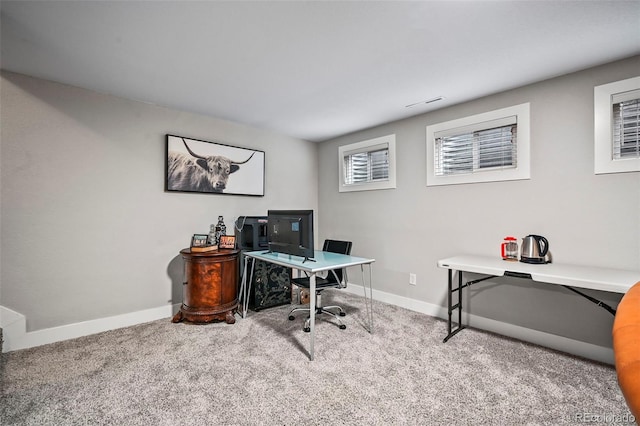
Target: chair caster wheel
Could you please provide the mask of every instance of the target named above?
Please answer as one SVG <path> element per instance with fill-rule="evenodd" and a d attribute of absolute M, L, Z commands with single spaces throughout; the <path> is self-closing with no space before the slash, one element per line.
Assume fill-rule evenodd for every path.
<path fill-rule="evenodd" d="M 339 316 L 343 317 L 347 315 L 346 314 L 345 312 L 341 312 L 340 311 Z"/>
<path fill-rule="evenodd" d="M 295 320 L 295 317 L 292 315 L 291 315 L 287 318 L 291 321 Z"/>
<path fill-rule="evenodd" d="M 302 329 L 304 330 L 303 331 L 307 333 L 311 332 L 310 331 L 310 327 L 306 327 Z"/>
<path fill-rule="evenodd" d="M 346 325 L 342 324 L 343 325 L 339 325 L 339 328 L 343 330 L 346 329 Z"/>

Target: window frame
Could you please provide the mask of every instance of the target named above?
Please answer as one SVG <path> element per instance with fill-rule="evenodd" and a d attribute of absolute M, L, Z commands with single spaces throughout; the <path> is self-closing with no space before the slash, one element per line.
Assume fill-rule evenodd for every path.
<path fill-rule="evenodd" d="M 347 192 L 373 190 L 396 189 L 396 166 L 395 143 L 396 139 L 395 134 L 392 134 L 376 138 L 346 145 L 340 146 L 338 150 L 338 157 L 339 165 L 338 169 L 339 175 L 338 180 L 339 188 L 339 192 Z M 345 183 L 344 157 L 351 154 L 375 151 L 385 145 L 387 146 L 389 166 L 387 179 L 349 184 Z"/>
<path fill-rule="evenodd" d="M 427 172 L 426 186 L 432 186 L 505 181 L 530 179 L 530 103 L 525 103 L 513 106 L 474 115 L 426 126 L 426 164 Z M 459 128 L 461 132 L 466 128 L 473 128 L 477 131 L 487 130 L 494 127 L 490 124 L 516 116 L 517 126 L 516 166 L 510 168 L 486 170 L 466 174 L 436 175 L 436 168 L 434 163 L 436 158 L 436 134 L 446 133 L 455 133 Z M 483 128 L 483 123 L 487 123 L 486 128 Z"/>
<path fill-rule="evenodd" d="M 640 158 L 628 158 L 614 159 L 613 156 L 613 112 L 614 96 L 620 95 L 626 92 L 631 92 L 640 89 L 640 76 L 618 81 L 594 87 L 594 172 L 596 175 L 601 174 L 635 172 L 640 171 Z"/>

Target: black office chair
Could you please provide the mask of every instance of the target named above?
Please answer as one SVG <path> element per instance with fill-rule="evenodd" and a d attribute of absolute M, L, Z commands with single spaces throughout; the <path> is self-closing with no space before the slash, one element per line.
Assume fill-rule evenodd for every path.
<path fill-rule="evenodd" d="M 327 288 L 344 288 L 347 284 L 347 278 L 346 269 L 336 269 L 328 271 L 327 277 L 323 278 L 316 276 L 316 314 L 324 314 L 329 315 L 336 319 L 340 329 L 346 329 L 346 324 L 345 326 L 339 318 L 346 315 L 344 311 L 340 306 L 322 306 L 321 301 L 321 292 Z M 328 240 L 324 240 L 323 251 L 349 255 L 351 251 L 352 241 Z M 299 277 L 291 280 L 299 287 L 309 289 L 310 287 L 310 277 Z M 301 311 L 309 312 L 311 307 L 296 307 L 289 312 L 289 320 L 295 320 L 294 313 Z M 302 329 L 306 332 L 310 332 L 310 316 L 308 316 Z"/>

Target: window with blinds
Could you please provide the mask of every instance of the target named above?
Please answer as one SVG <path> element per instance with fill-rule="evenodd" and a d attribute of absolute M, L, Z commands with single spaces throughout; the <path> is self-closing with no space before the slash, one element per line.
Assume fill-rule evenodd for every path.
<path fill-rule="evenodd" d="M 435 174 L 439 176 L 458 174 L 466 174 L 498 169 L 513 168 L 517 167 L 517 118 L 514 116 L 509 118 L 488 123 L 482 123 L 481 126 L 490 128 L 466 129 L 455 129 L 435 134 Z"/>
<path fill-rule="evenodd" d="M 362 190 L 395 188 L 395 134 L 383 137 L 339 147 L 340 167 L 340 192 Z"/>
<path fill-rule="evenodd" d="M 383 180 L 387 180 L 389 175 L 389 163 L 388 146 L 374 151 L 349 154 L 344 157 L 344 169 L 345 173 L 344 180 L 347 185 L 377 181 Z"/>
<path fill-rule="evenodd" d="M 594 87 L 594 170 L 595 174 L 634 172 L 640 172 L 640 76 L 639 76 Z"/>
<path fill-rule="evenodd" d="M 640 89 L 635 91 L 614 95 L 612 99 L 613 107 L 613 127 L 612 154 L 614 160 L 634 158 L 640 158 Z"/>
<path fill-rule="evenodd" d="M 529 150 L 529 103 L 514 106 L 427 126 L 427 186 L 512 180 L 530 179 Z"/>

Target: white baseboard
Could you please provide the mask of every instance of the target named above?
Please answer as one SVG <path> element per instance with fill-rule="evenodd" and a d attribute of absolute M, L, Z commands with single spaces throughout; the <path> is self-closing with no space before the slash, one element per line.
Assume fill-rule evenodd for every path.
<path fill-rule="evenodd" d="M 6 352 L 33 347 L 125 327 L 169 317 L 181 306 L 176 304 L 125 314 L 30 332 L 26 332 L 26 322 L 24 316 L 0 305 L 0 326 L 3 330 L 4 343 L 1 352 Z M 486 318 L 465 313 L 465 323 L 471 323 L 474 327 L 593 360 L 614 365 L 613 349 L 584 342 Z M 373 289 L 373 299 L 443 319 L 447 319 L 447 309 L 441 306 Z M 343 290 L 360 296 L 365 295 L 362 286 L 350 284 Z"/>
<path fill-rule="evenodd" d="M 612 348 L 600 346 L 519 326 L 465 313 L 462 321 L 466 324 L 473 324 L 473 327 L 553 349 L 585 358 L 613 365 L 614 361 L 614 354 Z M 380 291 L 373 289 L 373 299 L 439 318 L 447 319 L 447 309 L 441 306 L 404 297 Z M 343 290 L 360 296 L 364 295 L 363 287 L 351 283 Z"/>
<path fill-rule="evenodd" d="M 0 305 L 0 326 L 3 330 L 3 341 L 2 352 L 6 352 L 38 346 L 93 334 L 171 317 L 175 309 L 171 304 L 165 306 L 109 317 L 92 320 L 29 332 L 26 331 L 26 321 L 25 316 Z"/>

